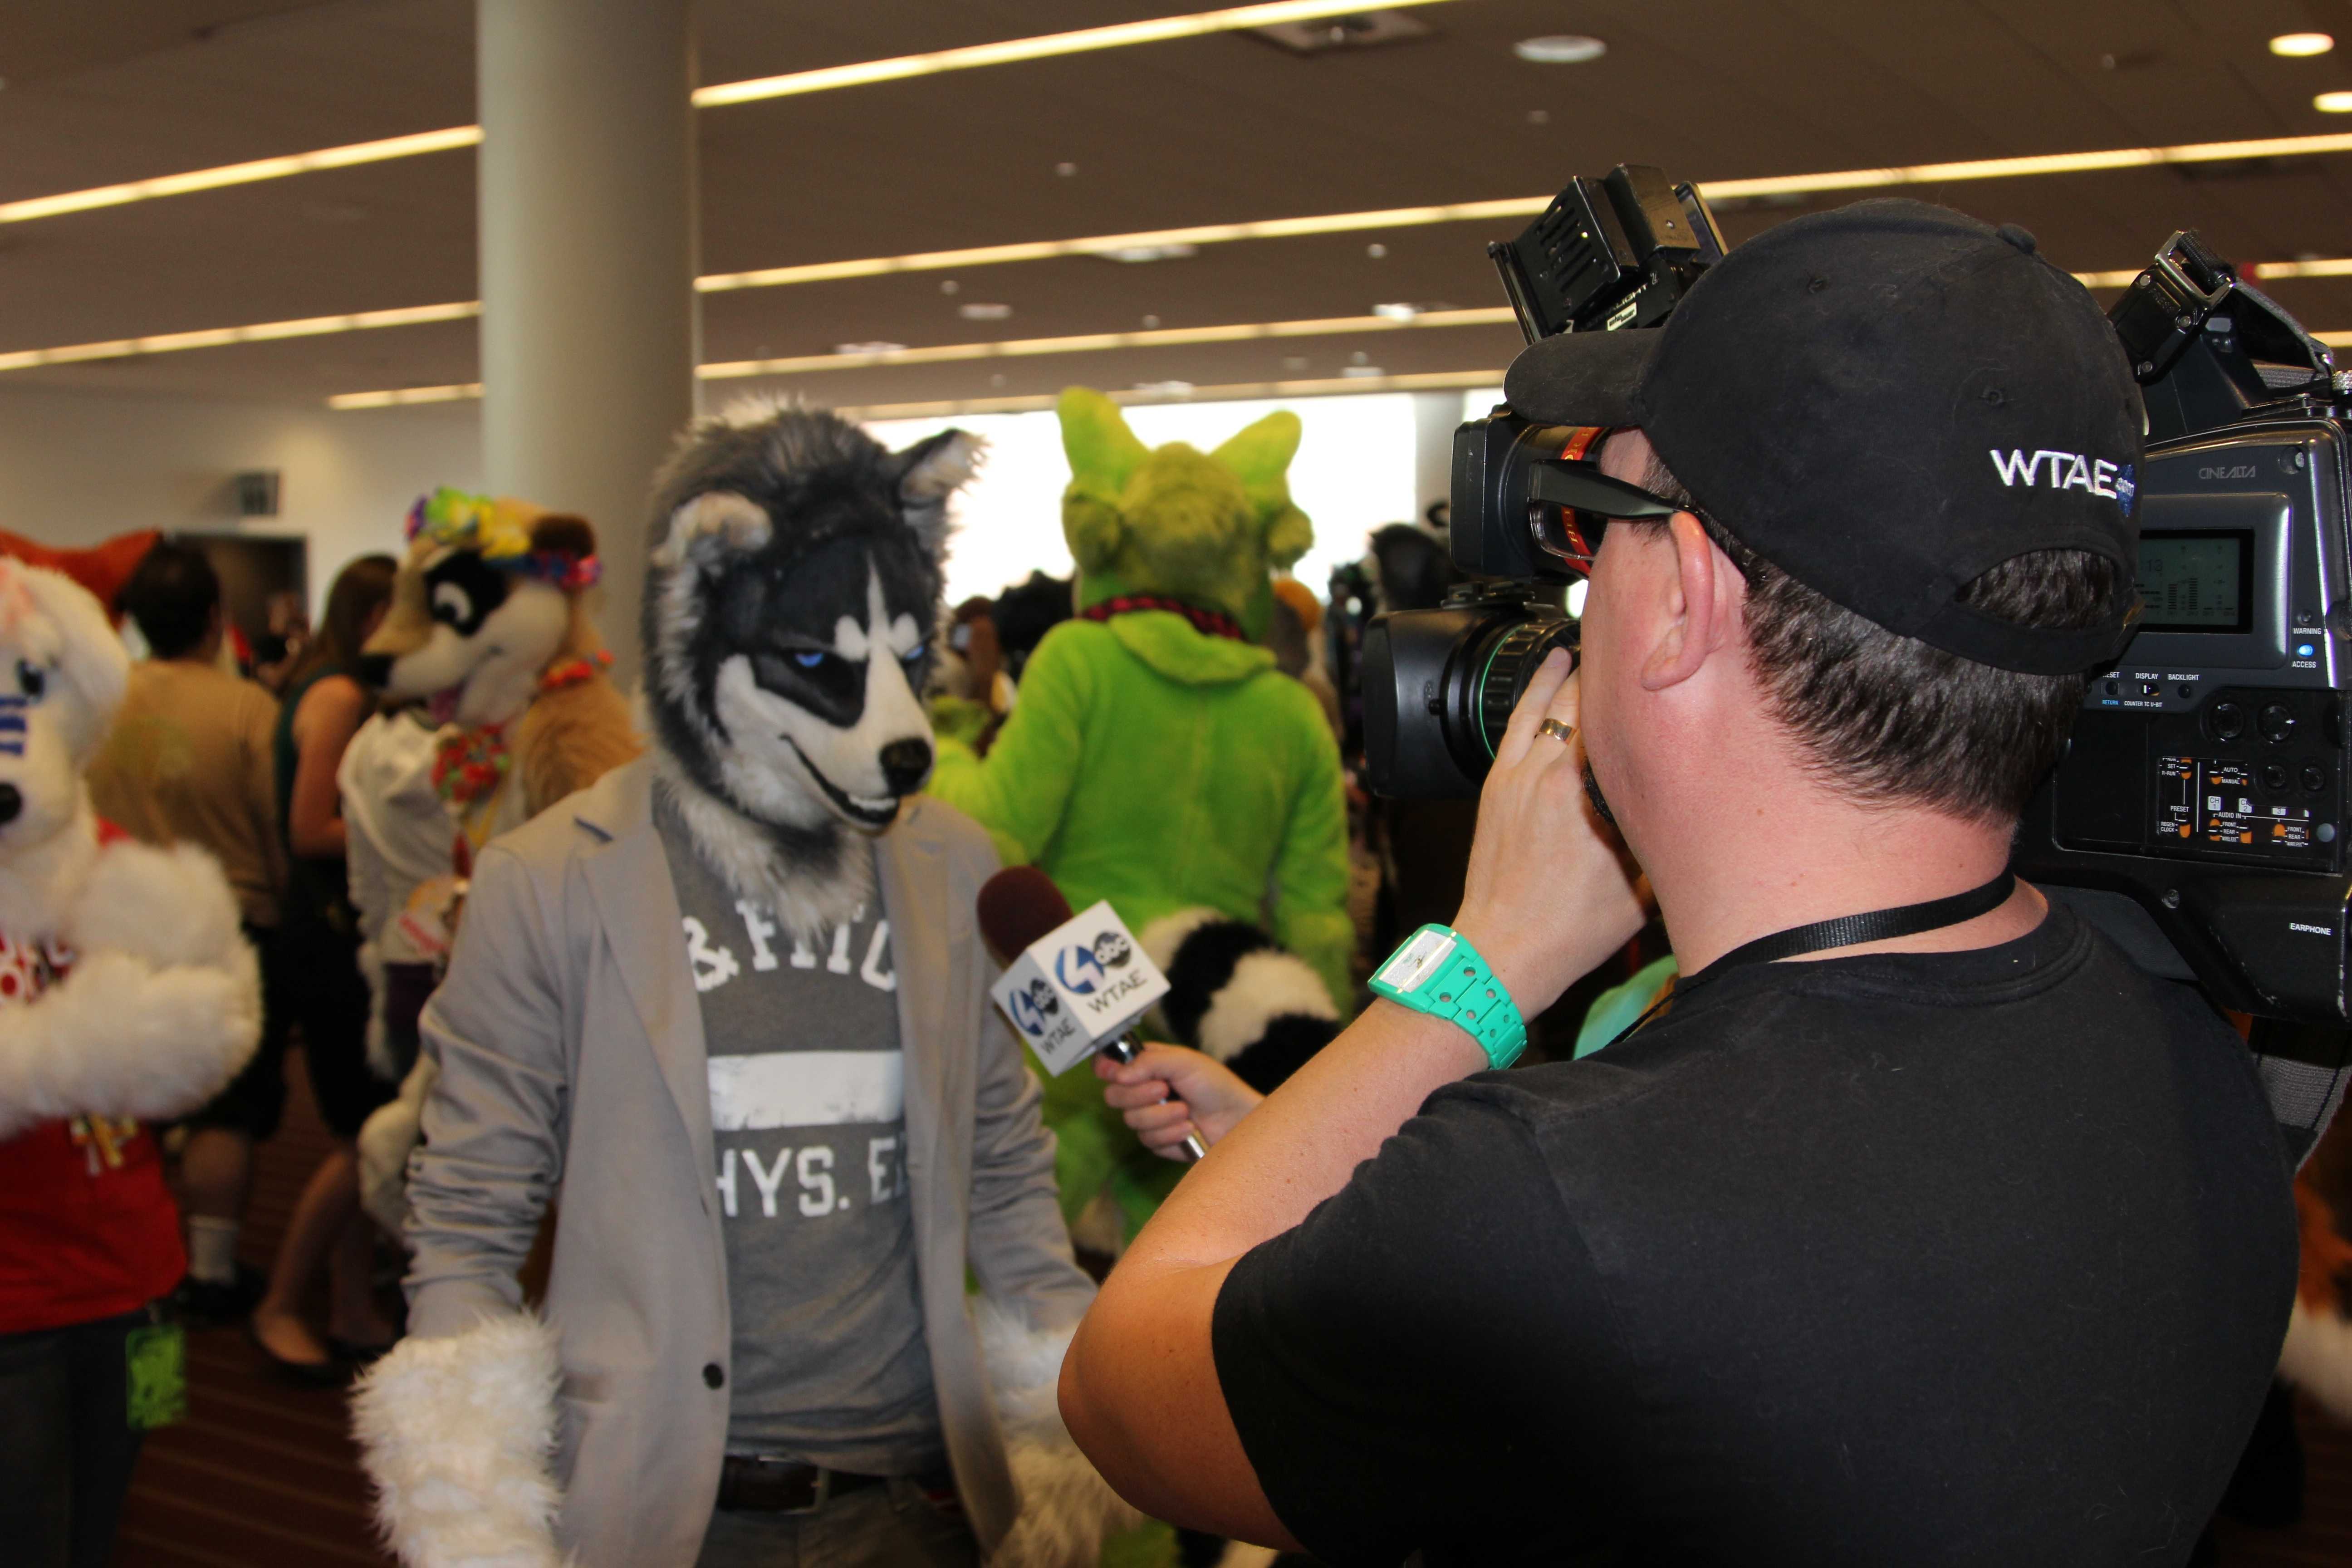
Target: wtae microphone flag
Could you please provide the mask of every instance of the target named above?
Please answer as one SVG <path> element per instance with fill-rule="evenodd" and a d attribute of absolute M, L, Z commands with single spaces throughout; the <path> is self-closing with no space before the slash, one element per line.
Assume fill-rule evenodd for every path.
<path fill-rule="evenodd" d="M 1167 981 L 1106 900 L 1088 907 L 1024 950 L 992 989 L 992 997 L 1051 1074 L 1058 1075 L 1121 1034 L 1170 991 Z"/>

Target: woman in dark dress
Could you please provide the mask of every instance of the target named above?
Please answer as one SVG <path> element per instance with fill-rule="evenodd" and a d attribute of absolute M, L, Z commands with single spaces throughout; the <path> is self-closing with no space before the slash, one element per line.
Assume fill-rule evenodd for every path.
<path fill-rule="evenodd" d="M 344 869 L 345 831 L 334 779 L 343 751 L 372 709 L 373 700 L 355 677 L 361 648 L 388 606 L 396 563 L 386 554 L 352 561 L 331 587 L 322 623 L 287 682 L 275 742 L 280 829 L 289 852 L 289 889 L 278 937 L 283 1003 L 299 1026 L 312 1097 L 336 1143 L 302 1191 L 249 1327 L 256 1343 L 282 1371 L 309 1381 L 338 1381 L 343 1361 L 367 1358 L 389 1346 L 395 1333 L 372 1292 L 373 1227 L 359 1209 L 355 1140 L 366 1115 L 391 1097 L 395 1086 L 375 1079 L 366 1065 L 364 1037 L 371 997 L 357 962 L 359 933 Z M 329 1333 L 322 1341 L 301 1316 L 303 1295 L 323 1264 L 329 1274 Z"/>

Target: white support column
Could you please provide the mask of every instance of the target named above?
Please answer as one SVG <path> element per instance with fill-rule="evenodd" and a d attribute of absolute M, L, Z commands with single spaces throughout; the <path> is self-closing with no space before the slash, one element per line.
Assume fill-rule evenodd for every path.
<path fill-rule="evenodd" d="M 601 626 L 616 656 L 615 677 L 635 683 L 649 482 L 676 433 L 694 414 L 700 322 L 693 284 L 698 252 L 693 122 L 694 30 L 691 0 L 478 0 L 478 98 L 484 139 L 478 159 L 483 445 L 488 488 L 587 517 L 597 528 L 604 567 Z"/>

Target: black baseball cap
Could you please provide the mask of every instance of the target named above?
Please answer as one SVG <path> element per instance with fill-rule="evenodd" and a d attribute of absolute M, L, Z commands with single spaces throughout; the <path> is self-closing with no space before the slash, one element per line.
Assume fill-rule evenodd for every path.
<path fill-rule="evenodd" d="M 2140 395 L 2119 341 L 2085 288 L 2037 254 L 2031 234 L 1913 200 L 1872 200 L 1785 223 L 1740 246 L 1699 279 L 1662 328 L 1559 334 L 1528 346 L 1507 371 L 1506 395 L 1517 414 L 1554 425 L 1637 426 L 1712 521 L 1798 581 L 1884 627 L 1985 665 L 2039 674 L 2075 673 L 2114 658 L 2137 620 L 2136 499 L 2144 454 Z M 2022 553 L 2075 548 L 2118 565 L 2116 596 L 2097 626 L 2061 629 L 2018 626 L 1956 602 L 1957 592 L 1986 571 Z"/>

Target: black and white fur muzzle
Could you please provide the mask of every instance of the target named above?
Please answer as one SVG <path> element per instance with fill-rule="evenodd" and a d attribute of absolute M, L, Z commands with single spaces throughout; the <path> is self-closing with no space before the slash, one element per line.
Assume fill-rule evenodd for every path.
<path fill-rule="evenodd" d="M 868 563 L 864 605 L 834 616 L 829 627 L 809 621 L 774 624 L 747 647 L 725 650 L 715 665 L 708 696 L 711 715 L 732 743 L 715 756 L 725 794 L 770 821 L 811 826 L 813 801 L 851 827 L 877 831 L 894 822 L 903 800 L 928 781 L 933 760 L 929 724 L 917 695 L 929 649 L 929 626 L 908 609 L 891 610 L 877 565 Z"/>

